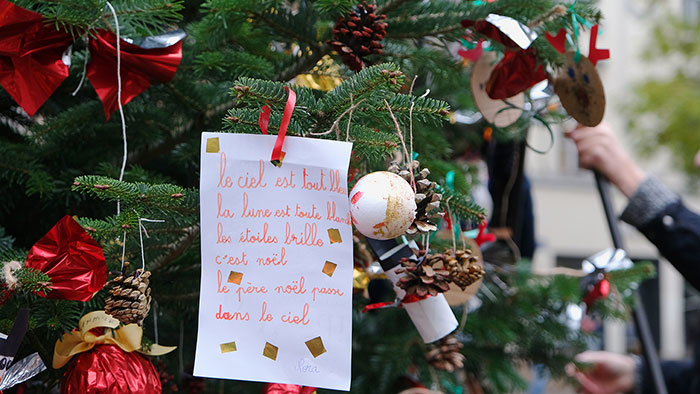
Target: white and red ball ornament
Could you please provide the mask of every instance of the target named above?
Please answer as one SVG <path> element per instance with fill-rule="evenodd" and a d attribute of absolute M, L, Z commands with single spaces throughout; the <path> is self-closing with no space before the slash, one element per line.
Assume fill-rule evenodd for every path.
<path fill-rule="evenodd" d="M 387 171 L 378 171 L 366 175 L 359 180 L 350 192 L 350 209 L 353 223 L 359 232 L 366 237 L 381 240 L 393 239 L 405 233 L 415 219 L 416 211 L 415 192 L 407 181 L 398 175 Z"/>

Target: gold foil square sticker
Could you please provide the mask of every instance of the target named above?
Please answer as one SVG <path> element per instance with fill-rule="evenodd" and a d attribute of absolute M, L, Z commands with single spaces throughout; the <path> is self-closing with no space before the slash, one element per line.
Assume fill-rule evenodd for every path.
<path fill-rule="evenodd" d="M 220 151 L 219 138 L 220 137 L 216 137 L 212 138 L 208 138 L 207 140 L 206 147 L 206 152 L 209 153 L 217 153 Z"/>
<path fill-rule="evenodd" d="M 333 263 L 329 261 L 326 261 L 322 270 L 322 272 L 330 277 L 332 277 L 335 270 L 337 268 L 337 264 Z"/>
<path fill-rule="evenodd" d="M 220 344 L 221 353 L 223 354 L 226 353 L 233 352 L 237 351 L 236 343 L 234 342 L 230 342 L 228 343 L 224 343 Z"/>
<path fill-rule="evenodd" d="M 227 280 L 228 284 L 229 283 L 240 285 L 241 281 L 242 281 L 243 273 L 232 271 L 231 270 Z"/>
<path fill-rule="evenodd" d="M 342 243 L 342 239 L 340 233 L 338 229 L 330 228 L 329 227 L 328 232 L 328 233 L 330 241 L 331 244 L 336 243 Z"/>
<path fill-rule="evenodd" d="M 322 340 L 321 336 L 314 338 L 305 342 L 306 345 L 309 350 L 313 356 L 315 358 L 316 358 L 327 351 L 326 350 L 323 344 Z"/>
<path fill-rule="evenodd" d="M 268 342 L 266 342 L 263 352 L 263 356 L 264 356 L 272 360 L 276 360 L 278 351 L 278 347 L 277 347 L 273 345 Z"/>

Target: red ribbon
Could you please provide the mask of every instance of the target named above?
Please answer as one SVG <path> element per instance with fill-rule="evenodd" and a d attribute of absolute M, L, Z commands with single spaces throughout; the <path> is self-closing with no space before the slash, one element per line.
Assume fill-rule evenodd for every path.
<path fill-rule="evenodd" d="M 361 312 L 365 313 L 371 310 L 380 309 L 384 308 L 389 307 L 395 304 L 395 302 L 383 302 L 379 303 L 368 304 L 364 307 Z M 399 305 L 404 304 L 417 302 L 425 299 L 431 296 L 429 293 L 423 296 L 418 296 L 414 294 L 407 294 L 403 299 Z"/>
<path fill-rule="evenodd" d="M 145 49 L 120 39 L 120 53 L 122 89 L 121 100 L 122 105 L 126 104 L 132 99 L 147 89 L 154 82 L 166 83 L 173 78 L 182 58 L 182 40 L 168 47 Z M 96 37 L 90 40 L 89 45 L 91 59 L 87 67 L 87 76 L 103 103 L 106 118 L 108 121 L 112 113 L 118 109 L 117 96 L 118 98 L 116 35 L 104 30 L 98 30 Z"/>
<path fill-rule="evenodd" d="M 283 88 L 289 92 L 282 119 L 270 160 L 276 165 L 282 160 L 282 148 L 286 134 L 296 102 L 296 95 L 294 91 L 287 86 Z M 271 111 L 269 107 L 265 104 L 261 109 L 258 121 L 262 134 L 267 135 L 268 128 Z"/>
<path fill-rule="evenodd" d="M 447 230 L 452 230 L 452 221 L 450 215 L 447 214 L 447 211 L 445 211 L 445 215 L 443 217 L 446 223 Z"/>
<path fill-rule="evenodd" d="M 266 105 L 264 105 L 261 109 L 258 121 L 259 125 L 260 128 L 263 135 L 267 135 L 269 133 L 267 133 L 269 122 L 271 112 L 270 108 Z"/>
<path fill-rule="evenodd" d="M 604 60 L 610 58 L 610 53 L 609 49 L 597 49 L 596 46 L 597 39 L 599 27 L 598 23 L 591 28 L 590 38 L 589 51 L 588 57 L 591 62 L 595 66 L 599 60 Z"/>
<path fill-rule="evenodd" d="M 47 25 L 41 14 L 27 10 L 13 4 L 6 0 L 0 0 L 0 84 L 25 111 L 30 117 L 34 114 L 69 74 L 69 68 L 62 60 L 62 56 L 66 49 L 72 44 L 73 40 L 70 34 L 58 30 L 52 25 Z"/>
<path fill-rule="evenodd" d="M 68 65 L 64 64 L 62 58 L 65 51 L 73 42 L 72 36 L 64 31 L 58 30 L 38 13 L 24 9 L 5 0 L 0 0 L 0 84 L 26 112 L 32 117 L 36 112 L 66 78 L 69 73 Z M 120 44 L 121 50 L 122 103 L 124 105 L 155 82 L 166 82 L 172 79 L 182 58 L 182 42 L 163 48 L 145 49 L 121 40 Z M 95 38 L 90 39 L 89 44 L 91 59 L 87 67 L 87 75 L 103 104 L 107 120 L 117 108 L 116 35 L 99 29 Z"/>
<path fill-rule="evenodd" d="M 50 291 L 45 297 L 81 301 L 87 301 L 106 284 L 107 273 L 106 264 L 102 249 L 72 217 L 64 216 L 53 228 L 32 247 L 26 259 L 25 266 L 36 269 L 48 275 L 51 281 Z"/>

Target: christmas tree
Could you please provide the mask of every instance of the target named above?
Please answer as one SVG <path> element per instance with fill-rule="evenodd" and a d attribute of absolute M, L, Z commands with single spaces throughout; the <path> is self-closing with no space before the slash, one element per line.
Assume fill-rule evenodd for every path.
<path fill-rule="evenodd" d="M 470 200 L 474 167 L 455 160 L 468 145 L 474 152 L 486 140 L 522 140 L 531 122 L 554 123 L 565 115 L 527 94 L 520 108 L 510 103 L 491 116 L 492 127 L 485 121 L 464 125 L 449 122 L 456 112 L 479 111 L 470 91 L 472 54 L 484 52 L 532 66 L 524 69 L 503 64 L 501 77 L 524 71 L 529 79 L 516 95 L 542 80 L 545 70 L 555 70 L 567 61 L 546 36 L 564 29 L 572 39 L 568 48 L 577 54 L 578 30 L 595 25 L 602 16 L 589 1 L 560 4 L 551 0 L 470 2 L 394 0 L 358 4 L 347 0 L 292 1 L 204 1 L 134 0 L 111 3 L 103 1 L 68 0 L 56 2 L 14 1 L 15 5 L 41 16 L 40 24 L 65 45 L 57 52 L 73 48 L 68 75 L 40 106 L 26 104 L 27 91 L 6 82 L 31 69 L 11 68 L 23 56 L 3 51 L 4 90 L 0 91 L 0 180 L 0 259 L 10 271 L 10 261 L 20 262 L 20 269 L 4 276 L 0 331 L 8 333 L 21 307 L 31 308 L 28 332 L 16 359 L 36 351 L 48 365 L 57 340 L 78 326 L 78 320 L 88 312 L 105 309 L 124 323 L 143 325 L 145 349 L 154 343 L 179 346 L 175 352 L 157 359 L 164 392 L 259 392 L 261 384 L 192 377 L 200 284 L 199 151 L 202 131 L 260 134 L 261 107 L 269 107 L 269 131 L 280 130 L 290 89 L 296 93 L 296 105 L 288 126 L 287 135 L 353 142 L 349 188 L 365 174 L 388 168 L 395 159 L 413 176 L 428 167 L 425 203 L 436 203 L 434 213 L 445 213 L 447 220 L 437 220 L 424 205 L 414 239 L 437 253 L 463 242 L 461 230 L 475 229 L 485 218 L 484 210 Z M 453 309 L 461 321 L 455 336 L 435 345 L 424 345 L 403 311 L 396 308 L 360 313 L 368 302 L 359 283 L 354 300 L 352 392 L 399 392 L 409 375 L 444 391 L 485 388 L 493 392 L 509 392 L 526 384 L 516 368 L 523 363 L 541 363 L 559 376 L 573 355 L 584 348 L 584 333 L 568 328 L 565 316 L 568 305 L 582 302 L 579 278 L 560 275 L 543 277 L 531 274 L 527 265 L 507 266 L 486 262 L 483 289 L 478 293 L 479 307 L 458 306 Z M 72 215 L 103 251 L 111 284 L 85 300 L 44 298 L 57 290 L 51 276 L 24 264 L 29 250 L 64 215 Z M 493 14 L 511 18 L 532 33 L 526 49 L 514 47 L 513 40 L 485 22 Z M 376 259 L 362 236 L 357 236 L 355 257 L 358 275 L 381 287 L 382 281 L 369 268 Z M 129 63 L 145 48 L 174 52 L 181 45 L 182 60 L 172 65 Z M 48 392 L 61 381 L 65 368 L 47 370 L 30 383 L 32 392 Z M 97 68 L 102 43 L 114 45 L 117 33 L 126 40 L 121 58 L 114 52 L 104 69 Z M 610 278 L 621 290 L 651 273 L 645 265 Z M 151 47 L 142 40 L 181 28 L 187 35 L 177 43 Z M 496 125 L 499 113 L 519 109 L 513 123 Z M 435 238 L 425 235 L 448 221 L 451 231 Z M 497 88 L 512 93 L 513 86 L 495 81 L 488 90 L 498 96 Z M 117 91 L 117 61 L 122 69 L 122 91 Z M 612 294 L 610 302 L 618 306 L 629 302 Z M 143 265 L 151 277 L 133 273 Z M 145 87 L 134 94 L 128 82 Z"/>

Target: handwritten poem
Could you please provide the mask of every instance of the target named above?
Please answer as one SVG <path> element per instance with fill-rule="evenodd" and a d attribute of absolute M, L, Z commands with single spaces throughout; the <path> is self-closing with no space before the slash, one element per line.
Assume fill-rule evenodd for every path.
<path fill-rule="evenodd" d="M 194 372 L 195 376 L 292 384 L 348 391 L 350 387 L 352 288 L 352 232 L 348 201 L 347 173 L 352 143 L 294 137 L 286 137 L 283 147 L 284 157 L 279 167 L 269 161 L 277 136 L 215 133 L 202 133 L 200 188 L 201 223 L 201 284 L 198 333 Z"/>

